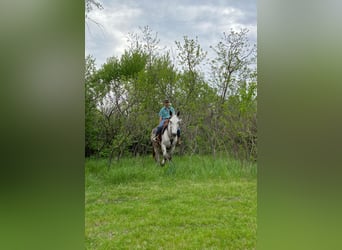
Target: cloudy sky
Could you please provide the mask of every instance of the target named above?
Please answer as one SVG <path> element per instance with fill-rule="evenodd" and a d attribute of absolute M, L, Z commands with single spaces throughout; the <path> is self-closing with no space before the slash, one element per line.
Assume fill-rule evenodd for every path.
<path fill-rule="evenodd" d="M 127 33 L 138 32 L 140 27 L 149 26 L 155 34 L 156 31 L 160 40 L 160 47 L 167 47 L 167 49 L 175 49 L 175 41 L 183 41 L 183 36 L 187 36 L 195 39 L 197 35 L 199 42 L 203 49 L 211 53 L 209 46 L 217 44 L 224 31 L 227 33 L 232 29 L 239 30 L 246 27 L 249 31 L 249 38 L 252 43 L 256 43 L 257 37 L 257 17 L 256 0 L 157 0 L 100 0 L 104 8 L 103 10 L 94 10 L 88 16 L 100 24 L 98 25 L 91 21 L 86 21 L 85 34 L 85 55 L 93 55 L 96 60 L 97 67 L 100 67 L 109 57 L 114 56 L 120 57 L 127 46 Z"/>

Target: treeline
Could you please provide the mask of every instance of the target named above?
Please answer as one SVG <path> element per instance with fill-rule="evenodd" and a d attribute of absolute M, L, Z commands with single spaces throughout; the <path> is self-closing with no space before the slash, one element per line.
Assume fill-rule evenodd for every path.
<path fill-rule="evenodd" d="M 183 41 L 176 41 L 176 57 L 172 58 L 170 50 L 160 48 L 158 36 L 147 25 L 137 33 L 129 33 L 128 38 L 128 47 L 120 58 L 111 56 L 98 70 L 95 66 L 95 58 L 87 56 L 85 60 L 85 152 L 86 156 L 118 158 L 128 154 L 138 155 L 151 153 L 150 132 L 158 123 L 158 113 L 165 98 L 169 99 L 175 109 L 181 113 L 182 122 L 181 127 L 183 144 L 179 148 L 179 154 L 215 154 L 224 152 L 231 156 L 241 159 L 256 160 L 257 154 L 257 129 L 256 120 L 257 102 L 256 47 L 250 44 L 247 37 L 248 31 L 244 29 L 223 34 L 219 42 L 211 47 L 215 58 L 207 58 L 207 52 L 202 49 L 197 38 L 183 37 Z M 204 74 L 204 67 L 208 72 Z"/>

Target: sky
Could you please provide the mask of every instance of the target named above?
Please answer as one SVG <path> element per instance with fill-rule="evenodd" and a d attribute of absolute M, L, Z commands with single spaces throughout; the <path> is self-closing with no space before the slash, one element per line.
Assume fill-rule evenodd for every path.
<path fill-rule="evenodd" d="M 202 48 L 208 52 L 208 56 L 212 55 L 212 50 L 209 46 L 215 46 L 220 40 L 224 32 L 229 33 L 231 29 L 238 31 L 242 28 L 247 28 L 249 31 L 249 41 L 256 44 L 257 40 L 257 4 L 255 0 L 173 0 L 100 0 L 103 6 L 102 10 L 93 10 L 88 16 L 97 23 L 90 20 L 86 20 L 85 33 L 85 55 L 92 55 L 96 60 L 97 69 L 106 62 L 107 58 L 114 56 L 119 58 L 128 47 L 127 39 L 129 33 L 139 32 L 139 27 L 149 26 L 153 33 L 157 33 L 159 40 L 160 38 L 159 47 L 169 49 L 174 52 L 176 47 L 175 41 L 183 42 L 183 37 L 187 36 L 191 39 L 198 37 L 198 41 Z"/>

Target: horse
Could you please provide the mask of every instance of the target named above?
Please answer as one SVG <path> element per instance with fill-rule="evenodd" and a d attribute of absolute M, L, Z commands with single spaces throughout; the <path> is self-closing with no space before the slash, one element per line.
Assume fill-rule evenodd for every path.
<path fill-rule="evenodd" d="M 172 112 L 170 112 L 170 116 L 171 116 L 168 122 L 166 129 L 161 131 L 161 141 L 154 141 L 153 139 L 155 135 L 156 128 L 153 129 L 151 133 L 151 139 L 153 147 L 153 156 L 156 162 L 160 163 L 160 165 L 163 166 L 167 160 L 171 160 L 172 158 L 173 153 L 178 140 L 177 131 L 179 128 L 181 120 L 179 117 L 180 112 L 177 112 L 177 114 L 172 114 Z M 161 162 L 160 162 L 160 158 L 161 152 L 163 157 L 163 158 Z"/>

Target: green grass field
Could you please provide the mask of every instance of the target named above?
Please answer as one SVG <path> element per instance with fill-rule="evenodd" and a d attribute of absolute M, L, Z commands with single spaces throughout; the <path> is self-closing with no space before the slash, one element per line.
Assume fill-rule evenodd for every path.
<path fill-rule="evenodd" d="M 208 156 L 179 157 L 175 156 L 173 162 L 162 168 L 156 165 L 151 157 L 141 157 L 121 160 L 113 163 L 109 169 L 107 160 L 86 160 L 85 215 L 85 239 L 86 249 L 255 249 L 256 243 L 257 181 L 256 183 L 257 168 L 255 164 L 242 164 L 236 161 L 225 158 L 214 159 Z"/>

